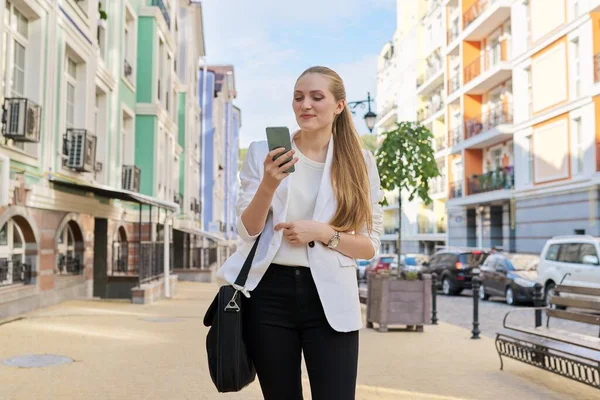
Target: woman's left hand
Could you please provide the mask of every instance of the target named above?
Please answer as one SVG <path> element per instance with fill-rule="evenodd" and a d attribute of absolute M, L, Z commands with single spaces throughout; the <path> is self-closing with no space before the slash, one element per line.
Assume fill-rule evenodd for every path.
<path fill-rule="evenodd" d="M 321 241 L 330 231 L 332 236 L 334 232 L 330 226 L 321 222 L 310 220 L 302 220 L 298 221 L 277 224 L 274 228 L 275 232 L 283 229 L 283 238 L 292 244 L 305 244 L 311 241 Z"/>

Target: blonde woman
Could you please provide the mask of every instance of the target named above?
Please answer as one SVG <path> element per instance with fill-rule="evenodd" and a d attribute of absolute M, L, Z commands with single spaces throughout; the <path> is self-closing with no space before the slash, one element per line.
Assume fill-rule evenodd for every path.
<path fill-rule="evenodd" d="M 237 204 L 238 232 L 245 243 L 219 269 L 217 276 L 233 284 L 255 240 L 260 236 L 257 250 L 244 290 L 244 337 L 254 364 L 264 397 L 268 400 L 289 400 L 302 399 L 301 356 L 305 358 L 313 400 L 349 400 L 355 398 L 359 343 L 358 331 L 363 326 L 357 287 L 355 259 L 372 259 L 379 248 L 382 225 L 381 192 L 377 168 L 372 154 L 362 148 L 347 105 L 343 81 L 337 73 L 326 67 L 312 67 L 305 71 L 296 82 L 293 95 L 293 109 L 300 129 L 292 135 L 292 151 L 272 161 L 281 150 L 269 152 L 266 140 L 250 144 L 240 175 L 242 190 Z M 283 172 L 295 164 L 295 173 Z"/>

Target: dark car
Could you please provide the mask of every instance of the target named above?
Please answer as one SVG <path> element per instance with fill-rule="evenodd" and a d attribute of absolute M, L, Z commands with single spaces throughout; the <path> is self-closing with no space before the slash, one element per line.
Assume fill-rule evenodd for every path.
<path fill-rule="evenodd" d="M 537 275 L 537 266 L 539 262 L 539 256 L 535 255 L 517 254 L 493 254 L 488 257 L 482 266 L 481 271 L 481 275 L 482 285 L 480 289 L 480 299 L 487 300 L 491 296 L 498 296 L 505 297 L 507 304 L 512 305 L 520 303 L 529 303 L 533 302 L 534 291 Z"/>
<path fill-rule="evenodd" d="M 473 273 L 472 275 L 473 268 L 480 267 L 488 256 L 489 252 L 481 250 L 463 249 L 446 249 L 436 252 L 429 261 L 423 264 L 422 273 L 431 273 L 435 272 L 437 275 L 438 288 L 441 288 L 444 295 L 458 295 L 465 289 L 471 289 Z"/>

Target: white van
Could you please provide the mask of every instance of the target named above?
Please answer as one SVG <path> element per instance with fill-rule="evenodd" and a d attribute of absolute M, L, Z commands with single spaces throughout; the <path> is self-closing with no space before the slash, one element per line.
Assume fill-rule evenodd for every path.
<path fill-rule="evenodd" d="M 557 236 L 547 241 L 541 253 L 538 269 L 538 282 L 543 285 L 545 298 L 547 302 L 549 291 L 555 286 L 561 283 L 565 285 L 600 288 L 600 264 L 599 260 L 600 250 L 600 238 L 587 235 L 574 235 L 572 236 Z"/>

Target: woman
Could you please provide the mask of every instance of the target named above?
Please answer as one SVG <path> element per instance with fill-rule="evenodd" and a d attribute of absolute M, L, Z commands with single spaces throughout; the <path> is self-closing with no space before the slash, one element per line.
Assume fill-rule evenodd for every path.
<path fill-rule="evenodd" d="M 304 354 L 313 400 L 354 400 L 358 359 L 358 330 L 363 326 L 357 287 L 355 258 L 371 259 L 378 251 L 382 229 L 381 189 L 375 161 L 371 153 L 362 149 L 346 100 L 344 85 L 338 74 L 325 67 L 312 67 L 304 72 L 296 82 L 293 100 L 293 109 L 300 129 L 293 135 L 292 150 L 273 161 L 274 156 L 283 152 L 280 148 L 269 153 L 266 141 L 250 144 L 240 175 L 242 188 L 237 207 L 238 232 L 245 243 L 219 269 L 218 276 L 230 283 L 234 282 L 253 243 L 260 234 L 258 246 L 245 288 L 244 319 L 244 334 L 265 400 L 289 400 L 302 399 L 301 370 L 301 354 Z M 289 174 L 285 172 L 291 165 L 295 165 L 295 172 Z"/>

